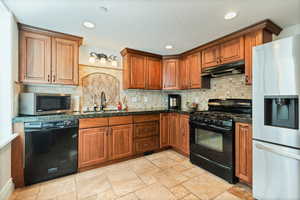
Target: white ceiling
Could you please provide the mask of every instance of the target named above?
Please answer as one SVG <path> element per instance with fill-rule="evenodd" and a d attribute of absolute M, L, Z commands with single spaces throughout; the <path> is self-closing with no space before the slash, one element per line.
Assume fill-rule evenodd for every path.
<path fill-rule="evenodd" d="M 12 10 L 19 22 L 52 30 L 83 36 L 87 45 L 116 50 L 118 51 L 125 47 L 138 49 L 166 55 L 180 53 L 234 31 L 262 20 L 268 18 L 283 27 L 295 24 L 300 23 L 300 0 L 105 0 L 4 0 L 7 6 Z M 96 24 L 96 28 L 93 30 L 84 29 L 81 25 L 84 20 L 90 20 Z M 238 11 L 238 17 L 229 21 L 224 20 L 224 14 L 229 11 Z M 109 12 L 104 12 L 98 7 L 105 6 L 109 8 Z M 174 49 L 170 50 L 164 49 L 167 44 L 173 45 Z"/>

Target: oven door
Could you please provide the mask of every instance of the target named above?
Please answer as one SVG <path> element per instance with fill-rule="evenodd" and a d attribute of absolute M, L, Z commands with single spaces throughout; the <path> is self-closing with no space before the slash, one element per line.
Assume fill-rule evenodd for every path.
<path fill-rule="evenodd" d="M 206 125 L 201 123 L 195 122 L 190 122 L 190 149 L 191 153 L 200 155 L 201 156 L 225 166 L 233 166 L 233 131 L 232 127 L 227 128 L 210 125 Z"/>

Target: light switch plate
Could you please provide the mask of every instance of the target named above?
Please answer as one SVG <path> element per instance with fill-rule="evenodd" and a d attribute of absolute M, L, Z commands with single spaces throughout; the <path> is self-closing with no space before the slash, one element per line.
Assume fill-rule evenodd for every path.
<path fill-rule="evenodd" d="M 136 103 L 137 101 L 137 97 L 132 97 L 132 102 Z"/>

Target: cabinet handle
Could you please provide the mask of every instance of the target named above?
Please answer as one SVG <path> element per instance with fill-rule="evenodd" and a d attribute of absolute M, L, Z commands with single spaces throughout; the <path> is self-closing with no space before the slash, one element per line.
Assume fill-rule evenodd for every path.
<path fill-rule="evenodd" d="M 55 82 L 55 78 L 56 78 L 54 74 L 53 76 L 53 82 Z"/>
<path fill-rule="evenodd" d="M 48 82 L 50 82 L 50 75 L 48 73 Z"/>

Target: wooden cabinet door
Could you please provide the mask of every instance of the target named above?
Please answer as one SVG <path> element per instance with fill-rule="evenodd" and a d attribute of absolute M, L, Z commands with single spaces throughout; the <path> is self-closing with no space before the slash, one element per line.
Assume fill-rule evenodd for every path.
<path fill-rule="evenodd" d="M 169 136 L 169 113 L 161 113 L 160 116 L 160 147 L 162 148 L 170 145 Z"/>
<path fill-rule="evenodd" d="M 134 138 L 141 138 L 148 137 L 156 135 L 159 135 L 159 122 L 157 121 L 151 121 L 153 122 L 148 122 L 138 123 L 134 124 Z"/>
<path fill-rule="evenodd" d="M 180 115 L 180 140 L 182 141 L 180 150 L 186 154 L 189 154 L 190 151 L 189 148 L 189 117 L 188 115 Z"/>
<path fill-rule="evenodd" d="M 179 119 L 179 114 L 177 113 L 170 113 L 169 128 L 170 142 L 171 146 L 176 148 L 179 149 L 181 148 L 181 143 L 182 141 L 180 139 L 180 134 L 179 130 L 180 126 Z"/>
<path fill-rule="evenodd" d="M 230 63 L 236 61 L 243 60 L 244 58 L 244 37 L 240 37 L 221 43 L 220 48 L 220 56 L 221 64 Z"/>
<path fill-rule="evenodd" d="M 190 81 L 189 66 L 189 59 L 186 57 L 180 60 L 180 89 L 189 89 L 190 85 Z"/>
<path fill-rule="evenodd" d="M 252 55 L 253 47 L 254 47 L 261 44 L 272 41 L 272 34 L 268 32 L 264 32 L 263 30 L 258 30 L 260 31 L 253 32 L 246 35 L 245 36 L 245 80 L 247 85 L 252 85 L 252 63 L 253 53 Z"/>
<path fill-rule="evenodd" d="M 52 72 L 53 70 L 52 79 L 52 83 L 59 84 L 74 85 L 78 85 L 78 68 L 79 70 L 78 61 L 78 51 L 79 53 L 78 46 L 78 42 L 76 41 L 59 38 L 52 38 Z"/>
<path fill-rule="evenodd" d="M 108 128 L 106 127 L 104 128 L 97 128 L 81 129 L 79 132 L 79 142 L 78 147 L 79 147 L 78 151 L 79 151 L 78 155 L 79 159 L 78 162 L 79 168 L 85 167 L 97 164 L 104 162 L 108 159 L 107 144 L 107 140 Z"/>
<path fill-rule="evenodd" d="M 20 67 L 19 78 L 21 82 L 26 83 L 51 83 L 51 37 L 45 35 L 24 31 L 20 31 Z"/>
<path fill-rule="evenodd" d="M 126 157 L 131 156 L 133 152 L 133 131 L 132 124 L 128 124 L 130 125 L 126 125 L 114 126 L 110 128 L 110 159 L 115 160 L 113 159 L 118 159 Z"/>
<path fill-rule="evenodd" d="M 129 89 L 145 89 L 146 87 L 146 57 L 141 55 L 133 54 L 129 54 L 129 77 Z"/>
<path fill-rule="evenodd" d="M 215 45 L 215 46 L 210 47 L 203 50 L 202 53 L 202 68 L 204 68 L 216 66 L 220 64 L 219 55 L 220 57 L 220 47 L 219 45 Z"/>
<path fill-rule="evenodd" d="M 161 59 L 154 58 L 150 57 L 148 57 L 147 60 L 147 85 L 146 83 L 147 87 L 145 88 L 153 90 L 159 90 L 163 87 L 161 87 L 162 81 L 162 63 Z"/>
<path fill-rule="evenodd" d="M 201 57 L 200 53 L 196 53 L 196 54 L 191 55 L 188 57 L 189 63 L 189 79 L 190 83 L 189 88 L 193 88 L 191 89 L 197 88 L 201 88 Z"/>
<path fill-rule="evenodd" d="M 236 176 L 240 178 L 240 180 L 241 180 L 251 185 L 252 183 L 252 127 L 250 124 L 240 123 L 236 123 L 235 141 L 236 170 Z"/>
<path fill-rule="evenodd" d="M 163 89 L 180 89 L 179 84 L 179 60 L 177 59 L 167 59 L 163 61 Z"/>

